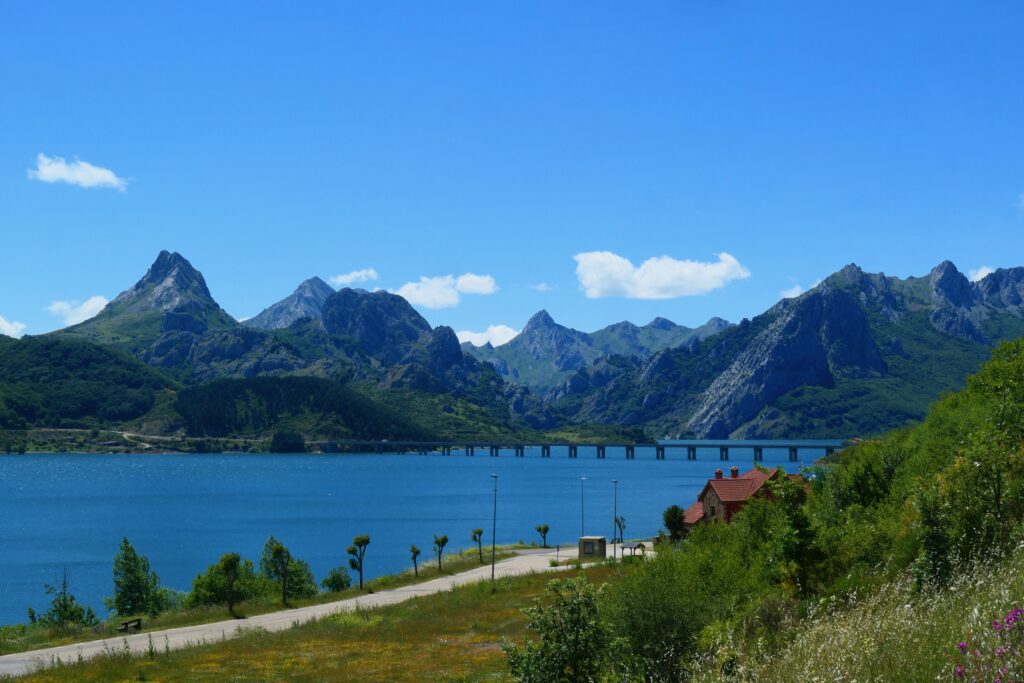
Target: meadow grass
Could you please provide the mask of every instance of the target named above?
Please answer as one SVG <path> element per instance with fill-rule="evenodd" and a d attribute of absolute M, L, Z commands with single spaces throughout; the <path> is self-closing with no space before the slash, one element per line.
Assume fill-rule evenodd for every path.
<path fill-rule="evenodd" d="M 737 644 L 724 639 L 713 653 L 698 664 L 695 680 L 703 681 L 735 680 L 774 683 L 839 681 L 912 683 L 917 681 L 996 680 L 999 676 L 973 677 L 969 670 L 964 677 L 956 677 L 954 667 L 965 658 L 959 656 L 957 645 L 963 641 L 989 656 L 1005 641 L 1005 635 L 993 630 L 993 622 L 1024 602 L 1024 547 L 1001 562 L 994 562 L 965 573 L 947 587 L 931 592 L 915 590 L 909 575 L 858 596 L 855 592 L 843 600 L 831 599 L 821 602 L 795 630 L 794 638 L 773 654 L 760 651 L 758 642 Z"/>
<path fill-rule="evenodd" d="M 329 603 L 354 597 L 363 594 L 393 589 L 463 572 L 481 566 L 476 547 L 445 554 L 440 573 L 432 556 L 421 561 L 417 577 L 411 568 L 398 573 L 381 576 L 366 582 L 362 592 L 357 587 L 334 593 L 322 592 L 311 598 L 290 600 L 287 606 L 282 605 L 279 598 L 266 598 L 245 602 L 235 608 L 236 617 L 249 617 L 290 608 Z M 119 636 L 116 628 L 125 618 L 111 617 L 95 627 L 73 628 L 61 633 L 42 625 L 17 625 L 0 627 L 0 655 Z M 154 617 L 143 616 L 144 632 L 235 619 L 224 607 L 202 607 L 190 609 L 182 608 L 169 611 Z M 515 550 L 526 546 L 499 546 L 496 556 L 498 561 L 513 557 Z M 490 564 L 489 547 L 484 553 L 484 564 Z M 353 576 L 353 581 L 357 586 L 357 577 Z"/>
<path fill-rule="evenodd" d="M 508 681 L 505 656 L 500 646 L 507 640 L 522 642 L 527 619 L 521 610 L 542 594 L 552 576 L 542 573 L 498 580 L 493 588 L 487 581 L 460 586 L 452 590 L 377 609 L 334 615 L 278 633 L 252 631 L 222 642 L 167 652 L 155 641 L 153 652 L 136 657 L 114 648 L 106 654 L 84 662 L 55 665 L 18 680 L 33 683 L 116 681 L 210 682 L 217 681 L 375 681 L 399 683 L 409 681 Z M 571 575 L 585 574 L 594 582 L 605 582 L 617 569 L 607 563 L 565 573 Z"/>

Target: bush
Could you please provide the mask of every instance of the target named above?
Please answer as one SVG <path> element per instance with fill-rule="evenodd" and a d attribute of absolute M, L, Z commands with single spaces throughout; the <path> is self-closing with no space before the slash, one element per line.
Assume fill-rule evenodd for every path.
<path fill-rule="evenodd" d="M 352 586 L 352 580 L 347 570 L 343 567 L 336 567 L 331 569 L 327 577 L 321 583 L 324 589 L 332 593 L 338 593 L 346 590 Z"/>
<path fill-rule="evenodd" d="M 187 607 L 214 606 L 225 605 L 233 614 L 233 608 L 239 603 L 257 598 L 267 597 L 275 591 L 275 586 L 256 572 L 251 560 L 242 560 L 237 553 L 227 553 L 222 558 L 193 580 L 192 590 L 186 601 Z"/>
<path fill-rule="evenodd" d="M 510 644 L 504 645 L 511 673 L 516 680 L 534 683 L 581 683 L 601 680 L 608 664 L 610 637 L 598 613 L 598 603 L 602 590 L 590 584 L 585 576 L 572 579 L 555 579 L 549 583 L 546 592 L 549 604 L 545 605 L 539 600 L 535 600 L 534 606 L 524 610 L 528 618 L 528 629 L 536 633 L 539 640 L 529 640 L 521 647 Z"/>

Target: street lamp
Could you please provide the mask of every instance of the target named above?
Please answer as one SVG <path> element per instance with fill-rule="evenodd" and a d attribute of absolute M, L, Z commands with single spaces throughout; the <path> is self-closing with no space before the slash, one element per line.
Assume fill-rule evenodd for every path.
<path fill-rule="evenodd" d="M 494 484 L 493 493 L 492 531 L 492 556 L 491 558 L 492 570 L 491 574 L 492 586 L 495 579 L 495 564 L 496 530 L 496 514 L 497 488 L 498 474 L 490 474 Z"/>
<path fill-rule="evenodd" d="M 585 535 L 584 514 L 584 483 L 586 480 L 585 476 L 581 478 L 581 536 Z"/>
<path fill-rule="evenodd" d="M 618 558 L 615 544 L 618 534 L 617 498 L 617 488 L 618 480 L 613 478 L 612 482 L 614 486 L 613 521 L 613 536 L 612 540 L 613 546 L 613 560 Z"/>

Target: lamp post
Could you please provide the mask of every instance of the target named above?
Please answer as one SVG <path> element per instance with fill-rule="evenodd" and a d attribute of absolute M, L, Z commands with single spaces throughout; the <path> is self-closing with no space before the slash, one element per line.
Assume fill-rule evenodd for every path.
<path fill-rule="evenodd" d="M 613 560 L 618 558 L 615 544 L 618 534 L 617 498 L 617 488 L 618 480 L 613 478 L 612 482 L 614 486 L 613 509 L 613 537 L 612 541 L 613 545 Z"/>
<path fill-rule="evenodd" d="M 584 520 L 585 522 L 584 511 L 584 483 L 586 480 L 585 476 L 581 478 L 581 536 L 585 535 L 585 527 Z"/>
<path fill-rule="evenodd" d="M 492 586 L 495 579 L 495 559 L 496 537 L 496 514 L 497 488 L 498 474 L 490 474 L 494 484 L 493 493 L 492 531 L 492 555 L 491 559 L 492 569 L 491 574 Z"/>

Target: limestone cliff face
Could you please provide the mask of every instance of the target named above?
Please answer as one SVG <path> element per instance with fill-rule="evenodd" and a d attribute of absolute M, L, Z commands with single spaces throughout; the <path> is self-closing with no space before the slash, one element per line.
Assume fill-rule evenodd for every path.
<path fill-rule="evenodd" d="M 783 301 L 776 317 L 710 385 L 689 423 L 690 430 L 700 438 L 727 438 L 735 427 L 753 418 L 772 400 L 791 390 L 804 385 L 830 386 L 838 376 L 858 377 L 883 375 L 886 369 L 879 350 L 873 341 L 866 316 L 850 293 L 829 287 L 825 287 L 795 301 Z"/>

